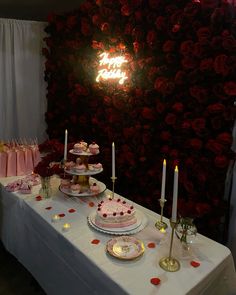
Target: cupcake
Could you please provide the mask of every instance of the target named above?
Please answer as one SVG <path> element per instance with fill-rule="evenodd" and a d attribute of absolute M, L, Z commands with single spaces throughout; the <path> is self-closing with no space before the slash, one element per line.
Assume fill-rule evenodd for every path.
<path fill-rule="evenodd" d="M 93 164 L 94 171 L 95 170 L 101 170 L 102 168 L 102 164 L 100 163 L 95 163 L 97 164 Z"/>
<path fill-rule="evenodd" d="M 76 164 L 72 161 L 68 162 L 65 162 L 64 166 L 65 170 L 71 170 L 75 165 Z"/>
<path fill-rule="evenodd" d="M 72 184 L 70 187 L 72 193 L 76 194 L 80 193 L 80 190 L 81 188 L 79 184 Z"/>
<path fill-rule="evenodd" d="M 99 153 L 99 147 L 94 141 L 93 143 L 89 145 L 89 149 L 90 153 L 94 154 L 94 155 Z"/>
<path fill-rule="evenodd" d="M 82 153 L 84 150 L 84 145 L 81 143 L 76 143 L 73 148 L 74 152 L 78 153 Z"/>
<path fill-rule="evenodd" d="M 78 173 L 81 173 L 86 171 L 86 166 L 82 163 L 78 164 L 77 163 L 74 167 L 74 171 Z"/>
<path fill-rule="evenodd" d="M 25 194 L 31 194 L 32 192 L 32 185 L 31 185 L 27 183 L 25 183 L 23 182 L 20 187 L 20 193 Z"/>
<path fill-rule="evenodd" d="M 61 179 L 61 188 L 68 189 L 70 188 L 70 183 L 71 185 L 70 180 L 71 179 Z"/>
<path fill-rule="evenodd" d="M 91 193 L 96 194 L 97 194 L 101 191 L 100 190 L 99 186 L 95 183 L 93 183 L 90 187 L 90 189 Z"/>

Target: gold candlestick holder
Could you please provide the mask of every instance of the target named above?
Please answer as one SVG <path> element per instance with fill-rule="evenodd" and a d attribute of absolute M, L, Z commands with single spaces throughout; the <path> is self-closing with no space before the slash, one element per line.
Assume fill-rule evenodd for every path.
<path fill-rule="evenodd" d="M 173 272 L 178 271 L 180 268 L 180 264 L 178 260 L 172 257 L 172 251 L 173 241 L 174 231 L 177 224 L 177 222 L 172 222 L 170 219 L 171 229 L 172 227 L 171 235 L 171 239 L 169 253 L 168 257 L 163 257 L 159 262 L 160 267 L 166 271 Z"/>
<path fill-rule="evenodd" d="M 112 183 L 112 200 L 114 197 L 114 192 L 115 186 L 115 182 L 117 178 L 118 177 L 112 177 L 114 176 L 111 177 Z"/>
<path fill-rule="evenodd" d="M 164 199 L 159 199 L 160 204 L 161 208 L 161 215 L 160 220 L 159 220 L 155 223 L 155 227 L 159 230 L 165 230 L 168 226 L 163 220 L 163 211 L 166 200 L 167 199 L 162 200 Z"/>

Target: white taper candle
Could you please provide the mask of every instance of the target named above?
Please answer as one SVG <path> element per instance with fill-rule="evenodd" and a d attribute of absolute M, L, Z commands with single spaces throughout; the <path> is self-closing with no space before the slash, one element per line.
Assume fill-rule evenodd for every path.
<path fill-rule="evenodd" d="M 162 178 L 161 194 L 161 201 L 164 201 L 165 199 L 165 191 L 166 175 L 166 161 L 164 158 L 163 163 Z"/>
<path fill-rule="evenodd" d="M 68 132 L 66 128 L 65 132 L 65 136 L 64 149 L 64 161 L 68 160 L 67 159 L 67 146 L 68 136 Z"/>
<path fill-rule="evenodd" d="M 115 145 L 113 141 L 112 146 L 112 178 L 115 178 Z"/>
<path fill-rule="evenodd" d="M 174 175 L 174 179 L 173 194 L 172 212 L 172 216 L 171 221 L 173 222 L 177 222 L 177 207 L 178 191 L 178 166 L 175 167 Z"/>

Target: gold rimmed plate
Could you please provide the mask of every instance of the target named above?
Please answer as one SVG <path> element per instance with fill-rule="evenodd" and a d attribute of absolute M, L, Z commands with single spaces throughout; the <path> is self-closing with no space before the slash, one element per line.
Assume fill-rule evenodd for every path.
<path fill-rule="evenodd" d="M 112 239 L 107 242 L 106 249 L 108 253 L 114 257 L 115 257 L 122 260 L 131 260 L 135 259 L 139 257 L 144 253 L 145 249 L 143 242 L 131 236 L 120 236 Z"/>

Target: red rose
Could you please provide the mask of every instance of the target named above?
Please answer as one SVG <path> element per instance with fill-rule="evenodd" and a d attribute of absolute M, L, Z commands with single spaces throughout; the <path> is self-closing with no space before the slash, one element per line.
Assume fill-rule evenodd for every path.
<path fill-rule="evenodd" d="M 105 23 L 102 23 L 100 27 L 101 31 L 106 33 L 109 32 L 110 28 L 109 24 L 107 22 L 103 22 Z"/>
<path fill-rule="evenodd" d="M 165 146 L 162 146 L 160 150 L 163 155 L 167 155 L 168 154 L 170 149 L 168 145 L 163 145 Z"/>
<path fill-rule="evenodd" d="M 202 103 L 206 101 L 208 96 L 207 89 L 204 88 L 199 86 L 192 86 L 190 89 L 190 95 L 196 99 L 199 103 Z"/>
<path fill-rule="evenodd" d="M 187 40 L 183 42 L 182 42 L 180 46 L 180 53 L 183 55 L 190 55 L 188 54 L 192 53 L 193 48 L 194 44 L 192 40 Z"/>
<path fill-rule="evenodd" d="M 203 144 L 201 140 L 196 138 L 192 139 L 191 138 L 189 142 L 190 148 L 191 148 L 195 150 L 200 150 L 202 148 Z"/>
<path fill-rule="evenodd" d="M 194 120 L 193 119 L 192 126 L 193 130 L 198 133 L 199 132 L 203 131 L 205 128 L 206 124 L 206 120 L 203 118 L 198 118 Z"/>
<path fill-rule="evenodd" d="M 196 42 L 194 45 L 193 51 L 193 55 L 198 58 L 202 58 L 201 59 L 205 56 L 206 52 L 206 45 L 201 42 Z"/>
<path fill-rule="evenodd" d="M 185 130 L 190 130 L 192 125 L 191 124 L 190 122 L 186 121 L 184 121 L 181 126 L 182 129 Z"/>
<path fill-rule="evenodd" d="M 171 94 L 174 88 L 174 84 L 166 78 L 164 77 L 158 77 L 155 82 L 154 84 L 154 88 L 158 91 L 163 94 Z"/>
<path fill-rule="evenodd" d="M 153 43 L 155 43 L 157 39 L 157 35 L 156 31 L 152 30 L 150 31 L 149 31 L 147 35 L 146 40 L 148 44 L 149 45 L 153 45 Z"/>
<path fill-rule="evenodd" d="M 77 95 L 81 95 L 86 96 L 89 94 L 88 89 L 87 89 L 83 86 L 79 84 L 75 84 L 75 92 Z"/>
<path fill-rule="evenodd" d="M 167 131 L 162 131 L 160 134 L 160 138 L 164 141 L 169 141 L 171 138 L 171 133 Z"/>
<path fill-rule="evenodd" d="M 234 37 L 232 36 L 228 36 L 224 38 L 223 41 L 222 46 L 223 44 L 223 46 L 226 50 L 231 51 L 235 50 L 236 46 L 236 41 Z"/>
<path fill-rule="evenodd" d="M 165 119 L 165 123 L 169 125 L 174 125 L 176 121 L 176 115 L 171 113 L 168 113 Z"/>
<path fill-rule="evenodd" d="M 215 58 L 214 63 L 214 69 L 217 74 L 222 74 L 224 76 L 228 75 L 230 69 L 228 63 L 227 64 L 228 58 L 226 55 L 222 54 L 223 55 L 219 55 Z"/>
<path fill-rule="evenodd" d="M 132 138 L 135 132 L 135 128 L 133 127 L 127 127 L 123 129 L 123 134 L 126 139 Z"/>
<path fill-rule="evenodd" d="M 211 212 L 211 208 L 210 204 L 204 203 L 199 203 L 195 204 L 196 208 L 195 206 L 198 216 L 203 216 L 210 213 Z"/>
<path fill-rule="evenodd" d="M 156 111 L 159 113 L 163 113 L 164 109 L 165 111 L 166 105 L 165 104 L 159 101 L 157 101 L 156 104 Z"/>
<path fill-rule="evenodd" d="M 155 120 L 156 116 L 154 110 L 152 108 L 144 107 L 142 111 L 142 116 L 144 119 L 151 120 Z"/>
<path fill-rule="evenodd" d="M 163 45 L 162 50 L 163 48 L 163 52 L 167 53 L 169 52 L 173 52 L 175 48 L 175 42 L 171 40 L 167 40 Z"/>
<path fill-rule="evenodd" d="M 183 68 L 188 69 L 195 69 L 197 65 L 197 64 L 196 60 L 193 57 L 187 56 L 183 58 L 181 62 L 183 67 Z"/>
<path fill-rule="evenodd" d="M 215 114 L 224 112 L 225 108 L 225 106 L 223 104 L 219 103 L 214 103 L 216 104 L 209 105 L 207 108 L 208 112 L 212 114 Z"/>
<path fill-rule="evenodd" d="M 101 19 L 100 15 L 96 14 L 92 16 L 92 23 L 95 25 L 100 26 L 100 25 L 102 21 L 102 17 Z"/>
<path fill-rule="evenodd" d="M 71 15 L 73 16 L 69 16 L 67 19 L 67 26 L 69 29 L 73 29 L 73 28 L 77 23 L 77 16 L 75 15 Z"/>
<path fill-rule="evenodd" d="M 183 112 L 184 107 L 183 103 L 179 102 L 176 102 L 172 107 L 173 110 L 178 113 Z"/>
<path fill-rule="evenodd" d="M 221 144 L 215 140 L 211 139 L 210 139 L 207 141 L 206 148 L 207 149 L 211 151 L 215 154 L 218 155 L 222 154 L 223 150 L 223 148 L 222 144 Z"/>
<path fill-rule="evenodd" d="M 205 58 L 207 59 L 203 59 L 200 63 L 200 69 L 202 72 L 210 70 L 213 68 L 213 59 L 211 58 Z"/>
<path fill-rule="evenodd" d="M 166 25 L 166 20 L 163 16 L 159 16 L 159 18 L 158 16 L 155 22 L 156 27 L 158 30 L 162 30 L 165 29 Z"/>
<path fill-rule="evenodd" d="M 180 85 L 184 83 L 185 83 L 186 79 L 186 73 L 183 71 L 178 71 L 175 76 L 175 79 L 174 80 L 176 84 Z"/>
<path fill-rule="evenodd" d="M 91 28 L 89 24 L 87 19 L 83 18 L 81 20 L 81 32 L 84 36 L 88 36 L 91 35 Z"/>
<path fill-rule="evenodd" d="M 217 137 L 217 140 L 221 143 L 227 145 L 231 145 L 232 143 L 233 137 L 232 139 L 232 134 L 227 132 L 222 132 L 224 133 L 220 133 Z"/>
<path fill-rule="evenodd" d="M 226 82 L 224 85 L 224 90 L 227 95 L 231 96 L 235 96 L 236 94 L 236 83 L 232 81 L 228 81 L 230 82 Z"/>
<path fill-rule="evenodd" d="M 218 155 L 217 157 L 216 155 L 214 162 L 216 167 L 219 168 L 226 168 L 228 165 L 228 160 L 226 156 L 222 155 Z"/>
<path fill-rule="evenodd" d="M 130 5 L 126 4 L 127 5 L 123 5 L 121 8 L 121 15 L 126 16 L 130 16 L 132 13 L 132 7 Z"/>
<path fill-rule="evenodd" d="M 209 9 L 213 9 L 217 7 L 219 4 L 219 0 L 201 0 L 200 2 L 202 7 L 205 8 Z"/>
<path fill-rule="evenodd" d="M 143 19 L 143 12 L 139 10 L 140 11 L 135 11 L 135 18 L 137 22 L 141 22 Z"/>
<path fill-rule="evenodd" d="M 209 28 L 207 27 L 203 27 L 197 30 L 197 36 L 199 41 L 209 40 L 211 36 L 211 32 Z M 216 0 L 212 0 L 214 1 Z"/>
<path fill-rule="evenodd" d="M 140 51 L 144 46 L 142 45 L 144 44 L 136 41 L 134 42 L 133 43 L 133 48 L 135 53 L 137 54 L 139 51 L 140 53 Z"/>
<path fill-rule="evenodd" d="M 221 129 L 222 125 L 222 117 L 215 117 L 211 119 L 211 124 L 214 130 L 218 130 Z"/>
<path fill-rule="evenodd" d="M 172 32 L 175 33 L 177 33 L 180 29 L 181 28 L 180 24 L 175 24 L 172 28 Z"/>
<path fill-rule="evenodd" d="M 146 145 L 150 144 L 151 140 L 151 136 L 150 133 L 146 132 L 145 131 L 142 135 L 142 141 L 144 145 Z"/>

